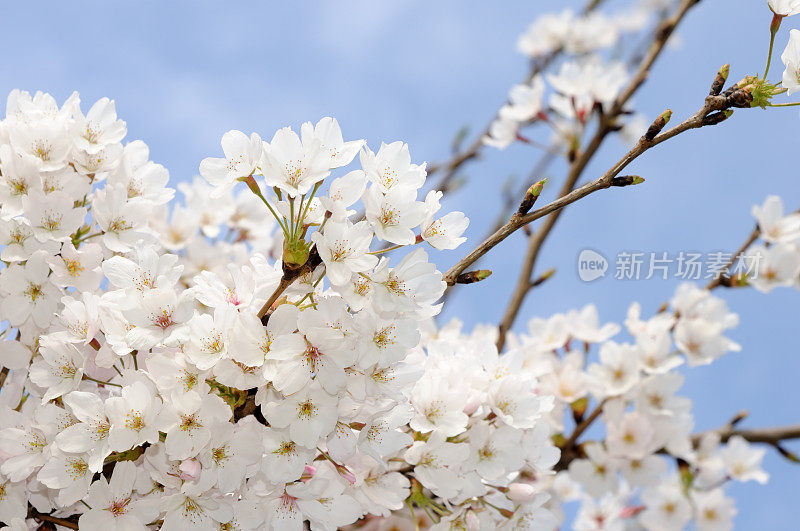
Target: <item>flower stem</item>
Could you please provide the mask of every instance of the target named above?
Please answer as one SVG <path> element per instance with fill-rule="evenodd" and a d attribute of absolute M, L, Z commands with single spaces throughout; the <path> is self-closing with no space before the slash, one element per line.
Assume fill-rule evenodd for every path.
<path fill-rule="evenodd" d="M 377 255 L 394 250 L 398 249 L 404 246 L 399 244 L 387 248 L 371 252 L 366 253 L 366 254 L 373 255 Z"/>
<path fill-rule="evenodd" d="M 290 220 L 289 224 L 290 230 L 290 235 L 294 236 L 296 232 L 294 217 L 294 198 L 291 196 L 289 196 L 290 214 Z"/>
<path fill-rule="evenodd" d="M 775 15 L 770 26 L 770 42 L 768 55 L 766 67 L 763 75 L 761 79 L 765 80 L 767 76 L 770 69 L 773 52 L 775 38 L 778 30 L 779 30 L 783 16 Z"/>
<path fill-rule="evenodd" d="M 312 201 L 315 195 L 322 183 L 318 181 L 315 185 L 311 193 L 308 197 L 305 205 L 305 209 L 302 209 L 302 202 L 301 207 L 302 212 L 300 214 L 300 218 L 298 222 L 298 235 L 300 229 L 302 226 Z"/>
<path fill-rule="evenodd" d="M 259 193 L 260 194 L 256 194 L 264 203 L 267 207 L 280 226 L 284 233 L 288 239 L 289 230 L 287 226 L 284 222 L 282 218 L 278 215 L 263 195 Z"/>
<path fill-rule="evenodd" d="M 420 529 L 419 523 L 416 519 L 413 506 L 413 503 L 409 497 L 406 501 L 406 504 L 409 508 L 411 515 L 412 519 L 414 522 L 415 527 L 415 531 L 419 531 Z"/>
<path fill-rule="evenodd" d="M 313 299 L 313 289 L 309 293 L 305 294 L 295 305 L 299 307 L 310 295 Z M 320 282 L 324 279 L 324 273 L 322 274 L 318 280 L 314 282 L 313 287 L 314 288 L 316 288 Z"/>
<path fill-rule="evenodd" d="M 264 196 L 260 188 L 254 178 L 252 172 L 250 175 L 239 179 L 246 184 L 251 191 L 253 193 L 262 200 L 262 201 L 267 207 L 282 229 L 286 238 L 289 239 L 289 229 L 282 219 L 275 211 Z"/>
<path fill-rule="evenodd" d="M 122 385 L 110 382 L 107 382 L 93 378 L 85 374 L 84 373 L 83 378 L 90 381 L 107 386 L 113 386 L 122 388 L 123 386 Z"/>
<path fill-rule="evenodd" d="M 306 197 L 304 193 L 300 198 L 300 201 L 298 205 L 297 218 L 294 230 L 294 236 L 299 237 L 300 232 L 300 228 L 302 225 L 302 214 L 304 203 Z"/>
<path fill-rule="evenodd" d="M 96 233 L 90 234 L 76 240 L 76 243 L 79 244 L 85 241 L 95 237 L 101 236 L 105 233 L 101 232 Z"/>

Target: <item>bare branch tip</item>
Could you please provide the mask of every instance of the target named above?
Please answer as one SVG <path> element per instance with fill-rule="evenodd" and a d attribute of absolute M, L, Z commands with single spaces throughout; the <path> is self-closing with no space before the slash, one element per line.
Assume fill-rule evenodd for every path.
<path fill-rule="evenodd" d="M 527 191 L 523 199 L 518 208 L 517 213 L 518 215 L 523 216 L 529 212 L 542 192 L 543 187 L 547 181 L 546 177 L 532 185 Z"/>
<path fill-rule="evenodd" d="M 493 274 L 491 270 L 483 269 L 485 270 L 476 270 L 461 274 L 456 277 L 455 284 L 470 284 L 479 282 L 484 280 Z"/>
<path fill-rule="evenodd" d="M 615 187 L 625 187 L 633 185 L 637 185 L 645 182 L 645 179 L 636 175 L 631 176 L 626 176 L 616 177 L 611 180 L 610 186 Z"/>

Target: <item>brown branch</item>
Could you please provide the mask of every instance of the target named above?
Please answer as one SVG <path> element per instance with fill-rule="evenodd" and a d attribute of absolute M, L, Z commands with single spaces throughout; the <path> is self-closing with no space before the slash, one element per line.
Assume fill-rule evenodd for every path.
<path fill-rule="evenodd" d="M 452 267 L 444 277 L 449 286 L 458 274 L 519 228 L 586 196 L 599 189 L 605 188 L 603 179 L 606 175 L 599 179 L 565 194 L 551 203 L 524 216 L 514 216 L 468 255 Z M 612 106 L 610 116 L 618 115 L 627 101 L 644 81 L 650 68 L 677 24 L 687 11 L 700 0 L 684 0 L 674 15 L 665 21 L 656 35 L 656 39 L 634 75 L 633 79 Z M 725 96 L 710 97 L 703 109 L 682 124 L 648 142 L 647 148 L 652 147 L 686 130 L 702 126 L 702 119 L 712 110 L 727 108 Z M 566 185 L 573 179 L 575 182 L 599 147 L 612 124 L 606 123 L 601 125 L 587 147 L 572 165 L 567 180 L 562 191 L 567 189 Z M 646 149 L 641 141 L 607 173 L 615 176 L 628 164 Z M 709 107 L 708 111 L 698 118 L 705 107 Z"/>
<path fill-rule="evenodd" d="M 546 172 L 548 168 L 556 159 L 555 153 L 547 150 L 530 173 L 528 178 L 521 183 L 518 192 L 510 191 L 504 194 L 505 198 L 499 213 L 495 221 L 487 230 L 483 238 L 484 240 L 489 237 L 503 226 L 506 222 L 520 196 L 524 195 L 527 189 Z M 447 304 L 446 302 L 453 294 L 454 290 L 448 289 L 441 298 L 439 302 Z M 457 287 L 457 283 L 452 286 Z"/>
<path fill-rule="evenodd" d="M 698 433 L 692 436 L 692 441 L 695 446 L 698 445 L 704 436 L 713 433 L 720 435 L 721 442 L 726 442 L 734 436 L 739 436 L 752 443 L 761 443 L 775 445 L 788 440 L 800 439 L 800 425 L 792 425 L 777 427 L 757 429 L 739 429 L 733 426 L 727 425 L 723 427 Z"/>
<path fill-rule="evenodd" d="M 788 452 L 781 446 L 781 442 L 800 439 L 800 425 L 791 425 L 754 429 L 741 429 L 729 424 L 722 427 L 697 433 L 692 436 L 692 444 L 697 447 L 704 436 L 711 434 L 718 434 L 722 443 L 729 441 L 732 437 L 739 436 L 751 443 L 762 444 L 767 444 L 775 448 L 785 457 Z M 553 470 L 560 471 L 566 469 L 572 461 L 582 457 L 579 446 L 573 439 L 572 444 L 565 443 L 562 451 L 561 458 Z M 789 453 L 789 458 L 793 461 L 797 459 L 793 454 Z"/>
<path fill-rule="evenodd" d="M 287 264 L 283 263 L 283 274 L 278 286 L 259 311 L 257 315 L 265 324 L 271 309 L 273 305 L 296 279 L 306 274 L 313 272 L 322 262 L 315 246 L 310 249 L 308 258 L 302 266 L 293 268 L 288 267 Z"/>
<path fill-rule="evenodd" d="M 577 440 L 603 412 L 603 407 L 606 401 L 602 401 L 589 416 L 584 419 L 578 424 L 573 432 L 564 444 L 564 448 L 574 447 Z"/>
<path fill-rule="evenodd" d="M 718 275 L 706 285 L 705 289 L 712 290 L 726 283 L 730 279 L 728 272 L 740 255 L 746 251 L 758 238 L 760 234 L 760 230 L 757 224 L 747 239 L 733 255 L 719 275 Z"/>
<path fill-rule="evenodd" d="M 560 446 L 561 454 L 558 462 L 554 467 L 555 471 L 565 470 L 573 460 L 583 456 L 582 452 L 577 442 L 578 438 L 599 418 L 603 411 L 605 401 L 601 401 L 591 414 L 578 423 L 572 433 Z"/>
<path fill-rule="evenodd" d="M 731 278 L 729 270 L 743 253 L 749 249 L 751 245 L 757 241 L 761 234 L 760 228 L 757 223 L 751 232 L 748 237 L 732 256 L 718 276 L 706 285 L 705 289 L 712 290 L 718 287 L 729 287 L 742 286 L 746 284 L 738 284 L 734 282 L 737 279 Z M 793 211 L 794 214 L 800 214 L 800 209 Z"/>
<path fill-rule="evenodd" d="M 53 515 L 38 512 L 33 507 L 29 507 L 28 518 L 33 518 L 43 522 L 47 522 L 75 530 L 79 529 L 78 523 L 72 520 L 51 516 Z"/>
<path fill-rule="evenodd" d="M 784 449 L 779 443 L 786 441 L 800 439 L 800 424 L 758 429 L 743 429 L 737 428 L 738 424 L 747 417 L 747 412 L 740 412 L 725 425 L 717 428 L 696 433 L 691 436 L 691 440 L 694 447 L 698 447 L 704 437 L 710 434 L 718 434 L 722 443 L 729 441 L 732 437 L 739 436 L 751 443 L 757 443 L 768 444 L 774 447 L 783 455 L 788 455 L 791 460 L 796 461 L 797 457 Z M 601 415 L 605 401 L 601 401 L 590 415 L 577 424 L 571 435 L 560 445 L 561 451 L 561 458 L 554 468 L 557 471 L 566 469 L 572 460 L 582 457 L 582 453 L 578 440 Z"/>
<path fill-rule="evenodd" d="M 631 79 L 615 100 L 607 114 L 601 115 L 598 129 L 587 147 L 571 165 L 567 178 L 562 186 L 559 196 L 564 197 L 571 193 L 583 172 L 609 133 L 615 130 L 614 125 L 630 99 L 644 83 L 655 61 L 663 50 L 669 38 L 686 14 L 699 0 L 684 0 L 672 16 L 664 19 L 654 34 L 653 40 Z M 551 214 L 534 234 L 530 236 L 517 283 L 508 303 L 499 327 L 497 347 L 501 351 L 505 343 L 507 332 L 511 329 L 525 299 L 532 287 L 531 277 L 541 249 L 561 214 L 562 210 L 558 209 Z M 667 123 L 663 113 L 632 150 L 596 183 L 603 185 L 590 191 L 610 186 L 614 177 L 634 159 L 658 143 L 654 138 Z M 706 109 L 707 103 L 695 117 L 701 115 L 704 119 L 712 109 Z"/>
<path fill-rule="evenodd" d="M 581 199 L 598 190 L 609 188 L 613 179 L 628 165 L 645 151 L 688 130 L 699 128 L 710 124 L 704 123 L 704 117 L 713 111 L 728 109 L 728 99 L 722 96 L 708 98 L 703 108 L 694 115 L 682 123 L 659 135 L 651 141 L 642 140 L 600 178 L 577 188 L 546 205 L 523 216 L 514 215 L 506 223 L 446 272 L 444 279 L 449 286 L 453 285 L 455 277 L 497 245 L 520 228 L 530 223 Z M 591 144 L 588 149 L 598 149 Z"/>

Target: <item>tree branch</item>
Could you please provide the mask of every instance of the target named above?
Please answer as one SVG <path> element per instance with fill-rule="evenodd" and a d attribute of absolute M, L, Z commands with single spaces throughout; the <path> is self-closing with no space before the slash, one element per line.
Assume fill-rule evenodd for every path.
<path fill-rule="evenodd" d="M 579 178 L 609 133 L 615 130 L 613 126 L 629 100 L 644 83 L 652 66 L 665 47 L 667 41 L 686 14 L 700 0 L 684 0 L 673 15 L 663 20 L 654 34 L 653 40 L 631 79 L 615 100 L 607 114 L 600 116 L 600 124 L 588 147 L 572 164 L 566 180 L 562 186 L 559 196 L 564 197 L 572 192 Z M 499 325 L 498 350 L 503 350 L 507 332 L 511 329 L 524 301 L 532 286 L 531 277 L 541 249 L 563 210 L 559 209 L 551 214 L 535 233 L 530 236 L 517 283 Z M 613 178 L 632 161 L 646 150 L 660 143 L 648 138 L 647 133 L 633 149 L 596 183 L 602 187 L 590 190 L 589 193 L 610 185 Z M 701 114 L 703 118 L 712 110 L 706 108 L 708 102 L 693 118 Z M 663 128 L 666 122 L 662 122 L 659 127 Z"/>
<path fill-rule="evenodd" d="M 597 406 L 593 412 L 576 426 L 573 432 L 564 444 L 564 448 L 570 448 L 574 447 L 577 440 L 591 425 L 602 413 L 605 401 L 601 401 Z"/>
<path fill-rule="evenodd" d="M 710 291 L 722 285 L 731 280 L 728 272 L 731 267 L 736 261 L 739 256 L 743 253 L 757 240 L 760 235 L 760 230 L 757 224 L 747 239 L 733 255 L 719 275 L 707 284 L 705 288 Z"/>
<path fill-rule="evenodd" d="M 756 429 L 739 429 L 734 426 L 728 425 L 715 429 L 697 433 L 692 436 L 692 442 L 696 447 L 705 435 L 715 433 L 719 435 L 722 442 L 726 442 L 734 436 L 739 436 L 752 443 L 760 443 L 769 444 L 775 446 L 784 441 L 791 440 L 800 439 L 800 424 L 776 427 Z"/>
<path fill-rule="evenodd" d="M 781 446 L 781 442 L 800 439 L 800 424 L 754 429 L 740 429 L 736 427 L 736 423 L 729 423 L 724 426 L 715 429 L 703 431 L 692 435 L 691 440 L 694 447 L 698 446 L 704 437 L 710 434 L 718 434 L 722 443 L 729 441 L 732 437 L 739 436 L 751 443 L 767 444 L 774 447 L 783 455 L 789 453 Z M 558 471 L 565 470 L 573 460 L 583 457 L 578 439 L 602 413 L 603 402 L 597 406 L 590 416 L 577 425 L 573 433 L 562 446 L 561 457 L 554 470 Z M 790 454 L 792 460 L 798 459 Z"/>
<path fill-rule="evenodd" d="M 261 308 L 257 315 L 266 324 L 272 306 L 292 283 L 298 278 L 306 274 L 313 272 L 322 262 L 321 258 L 316 250 L 316 245 L 310 249 L 308 260 L 302 266 L 295 268 L 289 268 L 284 262 L 283 267 L 283 274 L 277 288 Z"/>
<path fill-rule="evenodd" d="M 752 244 L 756 242 L 762 233 L 757 223 L 751 232 L 748 237 L 732 256 L 718 276 L 708 283 L 704 288 L 710 291 L 718 287 L 733 287 L 737 286 L 729 272 L 730 268 L 735 264 L 739 256 L 749 249 Z M 800 214 L 800 209 L 793 211 L 794 214 Z"/>
<path fill-rule="evenodd" d="M 669 130 L 660 134 L 651 141 L 641 141 L 600 178 L 575 189 L 546 205 L 523 216 L 514 215 L 502 226 L 466 256 L 449 269 L 443 277 L 448 286 L 453 286 L 456 277 L 468 267 L 494 247 L 520 228 L 530 223 L 581 199 L 598 190 L 609 188 L 613 179 L 628 165 L 645 151 L 686 131 L 704 126 L 703 119 L 713 111 L 727 109 L 729 104 L 727 98 L 720 96 L 708 98 L 703 108 L 690 118 Z"/>
<path fill-rule="evenodd" d="M 28 514 L 28 518 L 32 518 L 43 522 L 47 522 L 71 529 L 79 530 L 78 522 L 63 518 L 55 517 L 51 515 L 38 512 L 33 507 L 29 506 Z"/>

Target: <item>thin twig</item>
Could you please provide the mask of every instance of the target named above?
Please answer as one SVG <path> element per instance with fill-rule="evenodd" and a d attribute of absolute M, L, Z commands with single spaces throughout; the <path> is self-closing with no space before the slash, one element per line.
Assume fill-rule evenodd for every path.
<path fill-rule="evenodd" d="M 740 429 L 728 424 L 716 429 L 703 431 L 692 435 L 692 444 L 697 447 L 705 436 L 712 434 L 718 435 L 722 443 L 728 442 L 731 438 L 738 436 L 751 443 L 762 444 L 767 444 L 773 447 L 785 456 L 788 452 L 781 446 L 781 442 L 800 439 L 800 425 L 791 425 L 754 429 Z M 573 460 L 583 457 L 578 446 L 573 439 L 572 444 L 565 443 L 562 450 L 561 458 L 553 469 L 557 471 L 565 470 Z M 788 454 L 793 461 L 797 459 L 793 454 Z"/>
<path fill-rule="evenodd" d="M 721 286 L 729 287 L 735 285 L 731 283 L 730 269 L 736 262 L 741 255 L 750 248 L 751 245 L 757 241 L 761 234 L 761 228 L 757 224 L 747 238 L 735 253 L 731 257 L 721 271 L 719 275 L 706 285 L 705 289 L 709 291 Z M 793 211 L 793 214 L 800 214 L 800 209 Z"/>
<path fill-rule="evenodd" d="M 573 432 L 564 444 L 564 448 L 569 448 L 574 447 L 577 440 L 603 412 L 603 406 L 605 405 L 605 401 L 601 401 L 597 406 L 592 413 L 578 424 Z"/>
<path fill-rule="evenodd" d="M 706 285 L 705 289 L 712 290 L 722 285 L 728 277 L 727 273 L 741 254 L 745 252 L 758 238 L 760 235 L 760 230 L 757 224 L 747 239 L 733 255 L 718 275 Z"/>
<path fill-rule="evenodd" d="M 669 130 L 660 134 L 651 141 L 641 141 L 600 178 L 579 187 L 546 205 L 523 216 L 514 215 L 501 227 L 466 256 L 449 269 L 443 277 L 448 286 L 452 286 L 456 277 L 477 260 L 520 228 L 530 223 L 581 199 L 597 191 L 611 187 L 611 182 L 620 172 L 645 151 L 686 131 L 702 127 L 704 115 L 713 111 L 725 109 L 727 104 L 726 97 L 708 97 L 703 108 L 690 118 Z"/>
<path fill-rule="evenodd" d="M 727 425 L 713 430 L 709 430 L 697 433 L 692 436 L 692 441 L 695 446 L 699 444 L 703 437 L 712 433 L 719 435 L 721 442 L 726 442 L 734 436 L 739 436 L 752 443 L 761 443 L 775 445 L 788 440 L 800 439 L 800 424 L 776 427 L 756 429 L 739 429 L 731 425 Z"/>
<path fill-rule="evenodd" d="M 684 0 L 672 16 L 663 20 L 654 35 L 653 40 L 631 79 L 611 106 L 607 114 L 600 116 L 600 124 L 588 146 L 571 165 L 567 178 L 560 191 L 560 197 L 565 197 L 572 191 L 589 162 L 594 156 L 605 138 L 614 130 L 614 124 L 630 99 L 644 83 L 654 63 L 664 49 L 667 41 L 690 8 L 700 0 Z M 502 350 L 508 332 L 513 325 L 524 301 L 532 286 L 531 277 L 541 249 L 561 214 L 562 209 L 553 212 L 534 234 L 530 236 L 517 283 L 508 303 L 500 324 L 497 344 L 498 350 Z M 610 185 L 611 180 L 628 164 L 642 153 L 657 144 L 643 137 L 631 151 L 609 172 L 601 178 L 603 184 Z M 711 111 L 704 108 L 700 111 L 704 117 Z"/>
<path fill-rule="evenodd" d="M 51 523 L 71 529 L 80 529 L 77 523 L 73 521 L 67 519 L 51 516 L 53 515 L 38 512 L 33 507 L 29 507 L 28 517 L 36 519 L 45 522 Z"/>
<path fill-rule="evenodd" d="M 311 248 L 308 259 L 302 266 L 294 268 L 289 268 L 284 262 L 283 267 L 283 274 L 278 286 L 259 311 L 257 315 L 263 322 L 268 315 L 272 306 L 296 279 L 301 277 L 306 274 L 312 273 L 322 262 L 315 246 Z"/>

